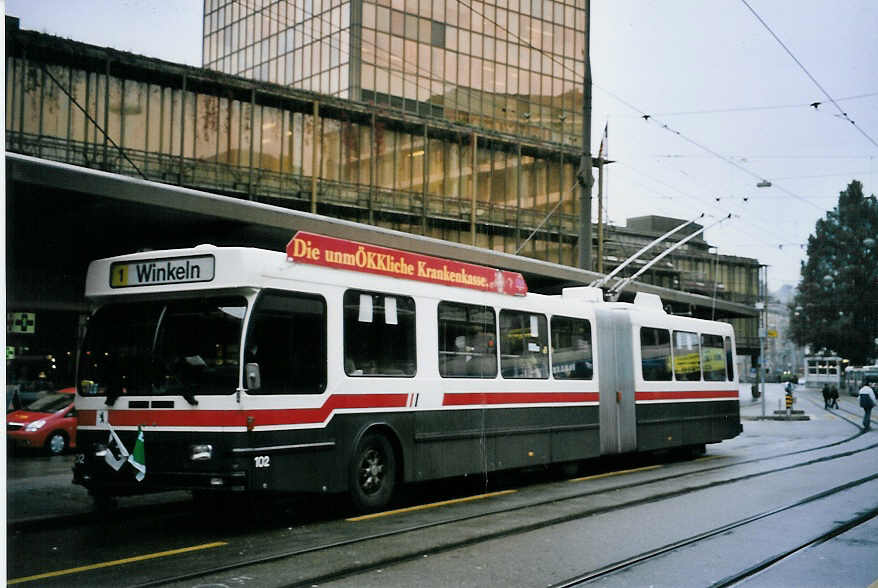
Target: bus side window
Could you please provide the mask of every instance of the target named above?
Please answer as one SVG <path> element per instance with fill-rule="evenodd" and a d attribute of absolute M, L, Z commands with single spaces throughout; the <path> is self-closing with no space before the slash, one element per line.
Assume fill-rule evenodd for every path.
<path fill-rule="evenodd" d="M 413 377 L 416 372 L 415 307 L 414 298 L 399 295 L 351 290 L 346 290 L 343 297 L 344 349 L 344 363 L 347 376 L 398 376 Z"/>
<path fill-rule="evenodd" d="M 641 327 L 640 331 L 642 376 L 645 381 L 672 381 L 671 362 L 670 335 L 668 330 L 648 327 Z"/>
<path fill-rule="evenodd" d="M 674 374 L 675 380 L 680 381 L 699 381 L 701 377 L 699 340 L 696 333 L 684 331 L 673 331 L 673 352 Z"/>
<path fill-rule="evenodd" d="M 726 363 L 727 381 L 734 381 L 734 351 L 730 337 L 725 337 L 724 340 Z"/>
<path fill-rule="evenodd" d="M 587 320 L 557 316 L 552 316 L 551 321 L 552 361 L 552 373 L 556 379 L 591 380 L 593 375 L 591 332 L 590 324 Z"/>
<path fill-rule="evenodd" d="M 257 302 L 250 324 L 245 351 L 245 362 L 259 364 L 261 384 L 260 389 L 247 391 L 252 394 L 318 394 L 324 392 L 326 385 L 326 305 L 324 299 L 318 296 L 271 291 L 263 293 Z"/>
<path fill-rule="evenodd" d="M 496 320 L 493 308 L 483 306 L 441 301 L 438 305 L 438 337 L 439 369 L 440 375 L 445 378 L 463 377 L 480 378 L 496 378 L 497 368 L 495 337 Z"/>
<path fill-rule="evenodd" d="M 512 310 L 500 310 L 500 335 L 501 373 L 504 378 L 547 379 L 549 375 L 548 336 L 547 321 L 544 315 Z"/>
<path fill-rule="evenodd" d="M 701 347 L 703 378 L 706 381 L 724 381 L 727 379 L 726 368 L 726 362 L 723 337 L 719 335 L 701 334 Z"/>

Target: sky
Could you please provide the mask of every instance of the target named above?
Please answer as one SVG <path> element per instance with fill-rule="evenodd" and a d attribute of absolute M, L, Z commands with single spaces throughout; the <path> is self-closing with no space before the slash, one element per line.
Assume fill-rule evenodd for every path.
<path fill-rule="evenodd" d="M 755 258 L 767 266 L 770 290 L 797 284 L 808 236 L 814 232 L 815 223 L 837 204 L 838 195 L 854 179 L 863 182 L 865 195 L 878 194 L 878 2 L 871 0 L 591 0 L 591 60 L 593 77 L 592 150 L 596 152 L 606 124 L 609 164 L 605 173 L 606 216 L 611 224 L 624 225 L 628 217 L 653 214 L 690 220 L 705 212 L 701 225 L 711 225 L 729 214 L 733 217 L 705 231 L 705 238 L 721 254 Z M 23 28 L 200 67 L 203 2 L 195 0 L 6 0 L 6 14 L 19 17 Z M 771 181 L 771 187 L 756 187 L 762 179 Z"/>

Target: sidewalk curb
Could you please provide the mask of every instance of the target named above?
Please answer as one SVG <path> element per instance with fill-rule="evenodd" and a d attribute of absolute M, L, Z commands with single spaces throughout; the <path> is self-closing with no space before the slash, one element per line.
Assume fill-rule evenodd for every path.
<path fill-rule="evenodd" d="M 811 417 L 808 415 L 777 415 L 755 416 L 749 416 L 741 415 L 741 420 L 752 421 L 768 420 L 781 421 L 808 421 Z"/>

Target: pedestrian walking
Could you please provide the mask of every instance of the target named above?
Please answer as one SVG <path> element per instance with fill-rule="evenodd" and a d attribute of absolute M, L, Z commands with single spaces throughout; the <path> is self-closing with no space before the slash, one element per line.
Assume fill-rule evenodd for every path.
<path fill-rule="evenodd" d="M 824 409 L 830 409 L 830 396 L 831 392 L 828 383 L 825 383 L 822 389 L 822 394 L 824 401 Z"/>
<path fill-rule="evenodd" d="M 839 408 L 838 400 L 839 394 L 837 386 L 833 385 L 830 390 L 830 408 Z"/>
<path fill-rule="evenodd" d="M 870 429 L 871 421 L 871 413 L 872 409 L 877 403 L 875 393 L 872 387 L 870 387 L 871 380 L 866 380 L 858 393 L 860 405 L 864 410 L 863 429 L 868 430 Z"/>

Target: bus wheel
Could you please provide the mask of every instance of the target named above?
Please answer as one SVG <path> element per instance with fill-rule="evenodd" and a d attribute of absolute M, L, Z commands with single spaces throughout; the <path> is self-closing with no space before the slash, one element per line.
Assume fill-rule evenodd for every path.
<path fill-rule="evenodd" d="M 381 509 L 388 504 L 392 496 L 396 481 L 396 469 L 395 458 L 392 447 L 384 435 L 377 434 L 366 434 L 359 443 L 353 457 L 350 475 L 350 493 L 355 506 L 359 511 L 368 512 Z"/>

